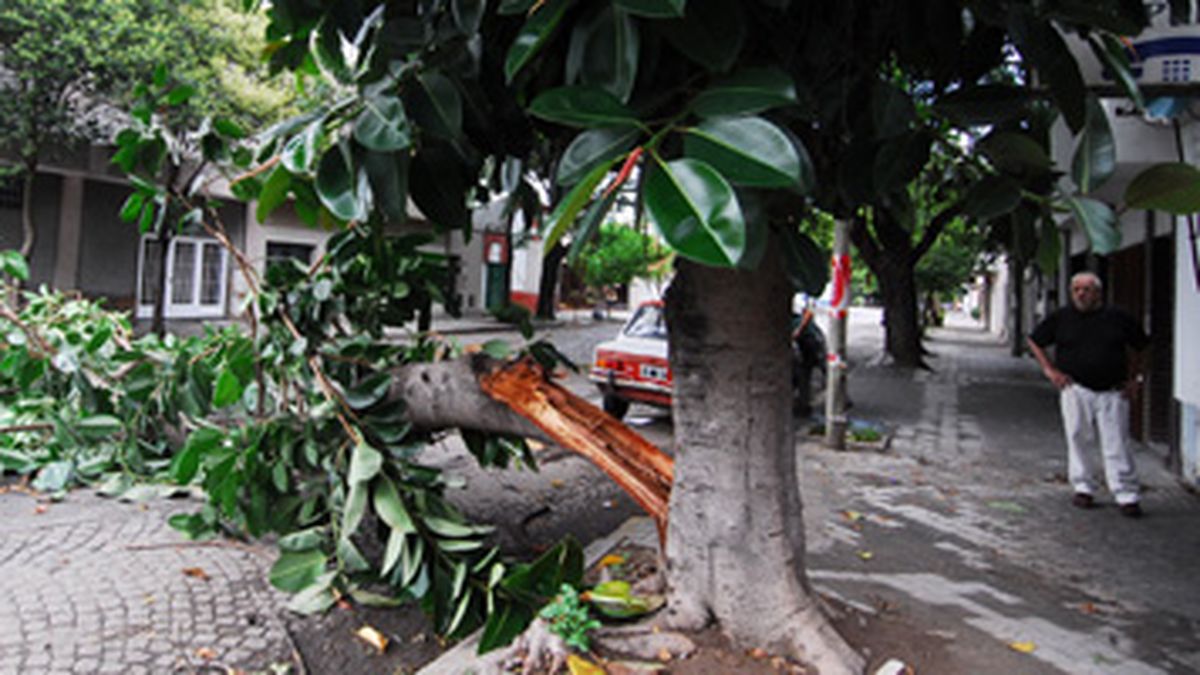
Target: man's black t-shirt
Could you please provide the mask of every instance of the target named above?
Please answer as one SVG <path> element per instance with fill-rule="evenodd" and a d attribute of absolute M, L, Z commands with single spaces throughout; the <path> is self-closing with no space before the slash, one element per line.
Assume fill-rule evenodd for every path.
<path fill-rule="evenodd" d="M 1090 389 L 1098 391 L 1120 388 L 1128 376 L 1126 346 L 1139 352 L 1148 345 L 1149 339 L 1133 317 L 1118 308 L 1104 307 L 1091 312 L 1080 312 L 1074 306 L 1068 305 L 1047 316 L 1029 336 L 1042 349 L 1055 344 L 1055 365 L 1076 382 Z"/>

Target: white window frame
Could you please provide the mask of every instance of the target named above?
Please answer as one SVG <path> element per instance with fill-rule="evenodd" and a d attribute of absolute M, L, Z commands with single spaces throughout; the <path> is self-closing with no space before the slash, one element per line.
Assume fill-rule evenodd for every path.
<path fill-rule="evenodd" d="M 214 238 L 181 235 L 171 237 L 167 258 L 166 296 L 164 300 L 164 318 L 173 319 L 208 318 L 220 318 L 226 316 L 228 289 L 228 253 L 218 241 Z M 174 302 L 172 298 L 177 246 L 181 243 L 194 245 L 195 257 L 192 273 L 192 297 L 189 302 Z M 214 246 L 219 253 L 220 267 L 218 278 L 218 301 L 213 304 L 202 304 L 200 300 L 203 280 L 203 253 L 206 246 Z M 143 277 L 146 268 L 145 263 L 146 242 L 156 238 L 144 235 L 139 242 L 138 255 L 137 296 L 136 317 L 141 318 L 153 318 L 154 305 L 142 299 Z"/>

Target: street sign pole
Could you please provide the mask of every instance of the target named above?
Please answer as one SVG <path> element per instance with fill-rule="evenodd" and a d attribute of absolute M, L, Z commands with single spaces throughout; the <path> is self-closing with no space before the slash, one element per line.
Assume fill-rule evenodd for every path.
<path fill-rule="evenodd" d="M 848 234 L 848 224 L 843 221 L 836 221 L 832 260 L 832 276 L 834 290 L 830 305 L 831 319 L 829 325 L 826 386 L 825 427 L 825 442 L 828 447 L 838 450 L 844 450 L 847 424 L 845 413 L 845 390 L 847 327 L 847 309 L 849 304 L 850 264 Z"/>

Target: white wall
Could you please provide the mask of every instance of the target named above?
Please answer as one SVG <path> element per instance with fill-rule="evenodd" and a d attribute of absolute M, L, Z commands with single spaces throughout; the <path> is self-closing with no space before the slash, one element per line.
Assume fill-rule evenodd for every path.
<path fill-rule="evenodd" d="M 245 209 L 245 240 L 243 252 L 254 267 L 261 275 L 265 270 L 267 242 L 307 244 L 314 246 L 313 261 L 317 260 L 324 252 L 326 242 L 335 232 L 309 226 L 299 220 L 289 204 L 282 205 L 269 216 L 266 223 L 259 224 L 255 216 L 257 202 L 250 202 Z M 232 279 L 230 302 L 230 312 L 236 315 L 249 291 L 244 278 L 236 269 L 234 262 L 230 260 L 230 267 Z"/>

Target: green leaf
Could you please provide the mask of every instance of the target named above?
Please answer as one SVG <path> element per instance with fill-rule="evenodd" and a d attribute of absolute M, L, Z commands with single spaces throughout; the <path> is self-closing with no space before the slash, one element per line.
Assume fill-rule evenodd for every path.
<path fill-rule="evenodd" d="M 363 555 L 353 543 L 349 535 L 345 534 L 336 542 L 336 553 L 338 562 L 340 566 L 344 571 L 352 574 L 366 571 L 370 569 L 371 565 L 367 561 Z"/>
<path fill-rule="evenodd" d="M 17 251 L 10 251 L 0 251 L 0 271 L 22 281 L 27 281 L 29 277 L 29 271 L 28 264 L 23 256 Z"/>
<path fill-rule="evenodd" d="M 1114 138 L 1105 111 L 1096 97 L 1089 96 L 1087 111 L 1087 121 L 1078 143 L 1072 163 L 1072 178 L 1080 191 L 1086 193 L 1091 192 L 1107 181 L 1115 173 L 1116 163 L 1116 152 Z"/>
<path fill-rule="evenodd" d="M 228 137 L 235 139 L 242 139 L 246 137 L 246 132 L 236 123 L 226 118 L 218 117 L 213 120 L 213 127 L 220 133 Z"/>
<path fill-rule="evenodd" d="M 962 126 L 981 126 L 1002 123 L 1026 115 L 1035 99 L 1027 88 L 1004 84 L 987 84 L 983 85 L 963 87 L 938 98 L 932 109 Z"/>
<path fill-rule="evenodd" d="M 692 103 L 692 111 L 703 117 L 747 115 L 778 107 L 797 104 L 798 99 L 794 81 L 788 73 L 776 67 L 746 69 L 717 80 L 695 98 Z"/>
<path fill-rule="evenodd" d="M 414 203 L 429 221 L 444 229 L 455 229 L 466 232 L 471 228 L 470 214 L 466 206 L 467 181 L 463 177 L 463 166 L 454 150 L 443 144 L 426 144 L 413 159 L 409 174 L 409 187 Z"/>
<path fill-rule="evenodd" d="M 259 223 L 265 223 L 270 214 L 286 201 L 289 188 L 291 184 L 291 174 L 284 166 L 277 166 L 271 172 L 259 193 L 255 216 Z"/>
<path fill-rule="evenodd" d="M 573 236 L 572 243 L 567 258 L 567 265 L 575 266 L 587 243 L 595 237 L 605 217 L 612 207 L 618 195 L 618 191 L 614 190 L 601 198 L 594 200 L 581 220 L 578 230 Z"/>
<path fill-rule="evenodd" d="M 241 398 L 243 391 L 241 383 L 233 372 L 228 369 L 224 369 L 218 376 L 213 392 L 212 405 L 216 408 L 222 408 L 237 402 Z"/>
<path fill-rule="evenodd" d="M 1110 207 L 1102 202 L 1093 199 L 1080 197 L 1071 197 L 1067 199 L 1067 204 L 1075 218 L 1083 227 L 1089 238 L 1094 252 L 1100 255 L 1106 255 L 1118 249 L 1120 245 L 1121 235 L 1116 216 Z"/>
<path fill-rule="evenodd" d="M 366 98 L 363 109 L 355 121 L 353 131 L 354 138 L 366 148 L 381 152 L 389 152 L 408 148 L 411 143 L 411 133 L 403 104 L 400 99 L 394 96 L 375 96 Z"/>
<path fill-rule="evenodd" d="M 316 163 L 324 137 L 324 117 L 315 120 L 308 125 L 302 133 L 290 139 L 285 145 L 281 154 L 281 163 L 293 174 L 309 174 Z"/>
<path fill-rule="evenodd" d="M 407 545 L 403 547 L 399 569 L 400 575 L 400 587 L 406 587 L 418 578 L 423 566 L 425 550 L 425 545 L 422 539 L 416 538 L 411 546 Z"/>
<path fill-rule="evenodd" d="M 372 375 L 359 382 L 356 386 L 346 391 L 344 395 L 346 402 L 352 409 L 361 410 L 372 406 L 384 399 L 388 393 L 392 378 L 388 372 L 380 372 Z"/>
<path fill-rule="evenodd" d="M 318 548 L 324 543 L 327 532 L 325 526 L 317 526 L 290 533 L 280 538 L 277 545 L 281 550 L 295 552 Z"/>
<path fill-rule="evenodd" d="M 345 502 L 342 518 L 340 536 L 344 539 L 354 535 L 365 514 L 368 496 L 367 484 L 360 482 L 355 482 L 351 486 Z"/>
<path fill-rule="evenodd" d="M 74 472 L 72 463 L 68 461 L 55 461 L 46 464 L 40 469 L 36 477 L 31 483 L 31 487 L 36 491 L 50 493 L 57 492 L 66 488 L 69 483 Z"/>
<path fill-rule="evenodd" d="M 383 462 L 383 455 L 365 442 L 361 442 L 353 449 L 348 476 L 348 481 L 352 485 L 372 480 L 381 470 Z"/>
<path fill-rule="evenodd" d="M 207 427 L 202 427 L 189 434 L 183 449 L 173 460 L 170 473 L 173 480 L 178 484 L 186 484 L 191 482 L 195 475 L 201 462 L 207 454 L 219 447 L 225 438 L 225 434 L 218 429 Z"/>
<path fill-rule="evenodd" d="M 566 84 L 582 84 L 596 86 L 609 92 L 622 102 L 628 102 L 637 77 L 640 48 L 640 35 L 635 21 L 627 12 L 613 9 L 611 5 L 605 4 L 583 21 L 578 22 L 572 33 L 566 61 Z"/>
<path fill-rule="evenodd" d="M 1128 208 L 1162 211 L 1176 215 L 1184 215 L 1200 211 L 1200 170 L 1190 164 L 1180 163 L 1164 163 L 1153 166 L 1138 174 L 1130 183 L 1126 189 L 1124 199 Z"/>
<path fill-rule="evenodd" d="M 468 592 L 462 596 L 450 621 L 445 631 L 445 635 L 454 635 L 458 629 L 466 615 L 466 613 L 472 599 L 472 593 Z"/>
<path fill-rule="evenodd" d="M 451 12 L 456 25 L 461 32 L 466 35 L 471 35 L 479 31 L 483 15 L 486 8 L 486 0 L 451 0 Z"/>
<path fill-rule="evenodd" d="M 1132 100 L 1136 108 L 1140 110 L 1145 108 L 1145 101 L 1132 70 L 1126 46 L 1117 37 L 1110 35 L 1101 35 L 1102 45 L 1097 41 L 1095 35 L 1088 35 L 1087 39 L 1089 46 L 1099 61 L 1107 68 L 1108 72 L 1114 75 L 1124 94 Z"/>
<path fill-rule="evenodd" d="M 145 200 L 145 195 L 141 192 L 135 191 L 129 195 L 122 207 L 119 214 L 119 218 L 125 222 L 132 222 L 137 219 L 142 210 Z"/>
<path fill-rule="evenodd" d="M 394 569 L 400 558 L 405 546 L 406 534 L 396 529 L 392 529 L 389 535 L 380 569 L 380 574 L 386 576 Z"/>
<path fill-rule="evenodd" d="M 612 618 L 625 619 L 643 615 L 656 610 L 665 604 L 665 598 L 659 595 L 639 596 L 633 595 L 629 582 L 621 580 L 613 580 L 599 584 L 585 595 L 586 600 L 601 613 Z"/>
<path fill-rule="evenodd" d="M 501 15 L 509 15 L 522 14 L 526 13 L 536 0 L 501 0 L 497 12 Z"/>
<path fill-rule="evenodd" d="M 610 93 L 600 88 L 578 85 L 551 89 L 537 96 L 529 106 L 529 112 L 533 115 L 548 121 L 574 127 L 589 128 L 608 126 L 640 126 L 634 112 Z"/>
<path fill-rule="evenodd" d="M 744 252 L 746 242 L 745 223 L 733 191 L 727 181 L 708 164 L 694 159 L 681 159 L 665 164 L 655 156 L 650 164 L 648 175 L 644 185 L 644 197 L 647 210 L 658 231 L 672 248 L 684 256 L 705 264 L 721 267 L 735 267 Z"/>
<path fill-rule="evenodd" d="M 85 438 L 93 440 L 101 439 L 110 436 L 123 428 L 120 420 L 110 415 L 96 414 L 79 419 L 75 424 L 75 430 Z"/>
<path fill-rule="evenodd" d="M 872 89 L 871 106 L 872 119 L 877 139 L 885 139 L 907 134 L 916 120 L 916 110 L 910 95 L 890 83 L 877 82 Z"/>
<path fill-rule="evenodd" d="M 270 583 L 277 588 L 286 592 L 296 593 L 315 583 L 324 572 L 328 561 L 326 555 L 319 550 L 309 550 L 296 552 L 283 552 L 270 570 L 269 577 Z"/>
<path fill-rule="evenodd" d="M 483 654 L 508 644 L 517 636 L 522 633 L 534 618 L 533 610 L 526 605 L 516 602 L 506 602 L 489 615 L 479 642 L 477 653 Z"/>
<path fill-rule="evenodd" d="M 666 36 L 670 44 L 690 59 L 713 72 L 727 72 L 737 60 L 747 37 L 747 23 L 739 0 L 704 0 L 690 4 L 682 18 L 662 22 L 657 26 Z"/>
<path fill-rule="evenodd" d="M 801 165 L 808 157 L 802 157 L 786 134 L 770 122 L 759 117 L 721 117 L 704 120 L 700 125 L 688 129 L 684 147 L 686 156 L 706 162 L 732 183 L 754 187 L 808 189 L 811 185 L 804 185 L 803 178 L 812 176 L 812 170 Z"/>
<path fill-rule="evenodd" d="M 139 229 L 139 233 L 144 234 L 150 233 L 155 223 L 155 206 L 153 202 L 147 201 L 144 205 L 138 221 Z"/>
<path fill-rule="evenodd" d="M 904 190 L 913 180 L 917 179 L 928 160 L 930 153 L 931 139 L 929 134 L 922 130 L 891 137 L 882 143 L 875 157 L 873 168 L 874 187 L 877 192 L 886 194 Z"/>
<path fill-rule="evenodd" d="M 391 153 L 367 152 L 363 160 L 363 164 L 366 170 L 375 202 L 391 224 L 404 224 L 408 217 L 407 206 L 409 167 L 409 154 L 403 151 Z"/>
<path fill-rule="evenodd" d="M 1010 36 L 1027 61 L 1035 67 L 1040 80 L 1049 86 L 1051 95 L 1069 127 L 1075 134 L 1082 130 L 1086 122 L 1086 87 L 1076 61 L 1068 49 L 1058 31 L 1047 21 L 1035 16 L 1031 9 L 1022 7 L 1011 11 L 1008 24 Z"/>
<path fill-rule="evenodd" d="M 482 352 L 495 359 L 505 359 L 512 355 L 513 349 L 508 342 L 502 339 L 494 339 L 486 341 L 482 346 Z"/>
<path fill-rule="evenodd" d="M 176 106 L 185 102 L 193 96 L 196 92 L 195 88 L 188 85 L 180 85 L 171 89 L 167 96 L 167 104 L 171 106 Z"/>
<path fill-rule="evenodd" d="M 375 483 L 374 492 L 374 505 L 376 513 L 395 532 L 402 534 L 415 533 L 416 529 L 410 516 L 394 483 L 386 476 L 380 476 Z"/>
<path fill-rule="evenodd" d="M 615 158 L 604 163 L 598 164 L 563 197 L 555 208 L 547 221 L 548 225 L 547 235 L 543 245 L 543 252 L 549 252 L 562 237 L 574 224 L 578 212 L 587 204 L 596 188 L 606 175 L 615 162 Z"/>
<path fill-rule="evenodd" d="M 413 120 L 423 133 L 431 134 L 447 140 L 454 140 L 462 137 L 463 111 L 462 97 L 456 85 L 450 78 L 436 71 L 430 71 L 423 74 L 417 78 L 415 87 L 411 95 L 406 97 Z"/>
<path fill-rule="evenodd" d="M 1001 131 L 991 133 L 979 142 L 978 147 L 999 170 L 1016 174 L 1043 173 L 1050 169 L 1051 161 L 1044 148 L 1026 134 L 1014 132 Z"/>
<path fill-rule="evenodd" d="M 686 0 L 614 0 L 614 6 L 636 15 L 651 18 L 679 18 L 685 15 Z"/>
<path fill-rule="evenodd" d="M 339 145 L 328 150 L 321 159 L 317 173 L 315 187 L 321 202 L 334 216 L 343 221 L 364 221 L 367 216 L 364 200 L 350 160 L 344 148 Z"/>
<path fill-rule="evenodd" d="M 328 572 L 320 575 L 317 579 L 290 598 L 287 606 L 289 610 L 305 615 L 318 614 L 328 610 L 336 601 L 331 586 L 332 581 L 337 574 L 333 572 Z"/>
<path fill-rule="evenodd" d="M 472 525 L 445 518 L 427 515 L 424 519 L 425 525 L 433 532 L 442 537 L 457 538 L 471 537 L 490 532 L 492 528 L 480 525 Z"/>
<path fill-rule="evenodd" d="M 985 222 L 1011 212 L 1020 204 L 1022 197 L 1020 185 L 1012 179 L 1004 176 L 991 175 L 984 178 L 972 185 L 967 194 L 964 210 L 966 216 Z"/>
<path fill-rule="evenodd" d="M 533 58 L 560 23 L 567 9 L 573 4 L 573 0 L 548 0 L 533 7 L 533 13 L 529 16 L 517 37 L 508 50 L 504 67 L 506 82 L 510 83 L 520 70 Z"/>

